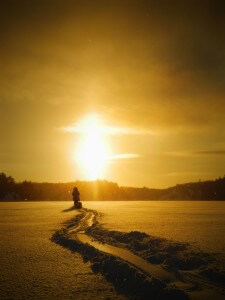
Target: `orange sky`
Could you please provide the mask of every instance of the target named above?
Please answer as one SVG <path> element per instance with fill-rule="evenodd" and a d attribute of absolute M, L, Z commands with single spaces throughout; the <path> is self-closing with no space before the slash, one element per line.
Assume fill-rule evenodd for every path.
<path fill-rule="evenodd" d="M 110 153 L 118 158 L 108 162 L 101 177 L 117 182 L 122 185 L 162 187 L 184 182 L 208 179 L 225 175 L 225 134 L 224 129 L 225 99 L 225 7 L 222 1 L 111 1 L 58 1 L 43 0 L 23 1 L 9 0 L 1 4 L 0 15 L 0 58 L 0 120 L 1 130 L 0 167 L 2 171 L 20 180 L 48 181 L 53 182 L 87 179 L 74 158 L 81 136 L 79 132 L 70 132 L 61 129 L 69 127 L 95 113 L 105 126 L 119 129 L 115 134 L 105 134 L 104 138 L 110 146 Z"/>

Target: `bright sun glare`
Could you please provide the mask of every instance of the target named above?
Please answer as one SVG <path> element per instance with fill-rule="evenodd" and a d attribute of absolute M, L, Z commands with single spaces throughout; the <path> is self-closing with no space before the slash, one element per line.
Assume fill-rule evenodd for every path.
<path fill-rule="evenodd" d="M 103 134 L 102 125 L 100 121 L 96 115 L 91 115 L 79 123 L 77 127 L 82 136 L 79 147 L 78 146 L 77 159 L 79 164 L 89 180 L 95 180 L 101 177 L 104 171 L 107 159 L 109 157 L 108 148 Z"/>

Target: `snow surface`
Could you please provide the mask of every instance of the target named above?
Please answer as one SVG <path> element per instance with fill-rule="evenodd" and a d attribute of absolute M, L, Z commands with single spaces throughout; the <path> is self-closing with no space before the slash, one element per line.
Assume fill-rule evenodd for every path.
<path fill-rule="evenodd" d="M 208 252 L 218 252 L 225 255 L 225 202 L 220 201 L 132 201 L 118 201 L 92 202 L 84 202 L 84 207 L 103 213 L 99 220 L 103 227 L 110 230 L 114 230 L 122 232 L 138 231 L 146 233 L 153 236 L 166 238 L 181 242 L 189 243 L 193 246 L 200 248 L 201 251 Z"/>
<path fill-rule="evenodd" d="M 68 250 L 54 243 L 49 240 L 54 232 L 62 227 L 61 223 L 73 217 L 76 213 L 76 211 L 61 212 L 71 206 L 69 202 L 26 202 L 24 203 L 0 203 L 0 299 L 106 299 L 108 296 L 111 299 L 125 299 L 117 295 L 112 285 L 106 281 L 102 275 L 98 274 L 93 274 L 89 263 L 84 263 L 80 255 L 76 253 L 72 253 Z"/>

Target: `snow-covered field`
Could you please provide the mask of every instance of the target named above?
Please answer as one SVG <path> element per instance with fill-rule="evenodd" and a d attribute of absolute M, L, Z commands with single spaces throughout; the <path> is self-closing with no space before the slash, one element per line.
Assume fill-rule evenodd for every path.
<path fill-rule="evenodd" d="M 104 299 L 110 296 L 110 299 L 124 299 L 117 295 L 112 285 L 102 275 L 92 273 L 89 263 L 84 263 L 80 255 L 57 245 L 49 240 L 55 231 L 63 227 L 62 223 L 75 216 L 78 212 L 68 209 L 72 206 L 72 202 L 38 202 L 0 203 L 0 299 Z M 99 219 L 104 228 L 123 232 L 138 231 L 145 232 L 150 235 L 172 239 L 182 242 L 188 242 L 192 245 L 199 247 L 203 252 L 217 252 L 225 254 L 225 202 L 206 202 L 150 201 L 136 201 L 130 202 L 120 201 L 118 202 L 84 202 L 83 206 L 101 213 Z"/>
<path fill-rule="evenodd" d="M 25 203 L 0 203 L 0 299 L 105 299 L 107 296 L 111 299 L 124 299 L 121 297 L 117 296 L 112 285 L 105 280 L 100 274 L 93 274 L 89 263 L 84 263 L 80 255 L 76 253 L 72 253 L 68 250 L 53 243 L 49 239 L 56 230 L 62 227 L 61 223 L 73 217 L 76 213 L 75 211 L 61 212 L 70 207 L 72 203 L 64 202 L 27 202 Z"/>
<path fill-rule="evenodd" d="M 96 210 L 104 214 L 99 219 L 104 228 L 123 232 L 138 231 L 147 233 L 147 234 L 183 242 L 187 242 L 199 248 L 203 251 L 210 252 L 217 252 L 225 254 L 225 202 L 193 201 L 132 201 L 128 202 L 124 201 L 113 202 L 84 202 L 84 207 Z"/>

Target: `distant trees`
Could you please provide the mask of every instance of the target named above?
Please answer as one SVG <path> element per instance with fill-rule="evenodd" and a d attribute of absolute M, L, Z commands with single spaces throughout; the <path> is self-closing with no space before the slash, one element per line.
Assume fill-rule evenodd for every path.
<path fill-rule="evenodd" d="M 29 181 L 25 181 L 17 183 L 15 181 L 12 177 L 0 172 L 0 201 L 14 201 L 19 200 L 40 201 L 48 200 L 50 201 L 59 200 L 63 201 L 72 200 L 72 191 L 75 185 L 79 189 L 82 201 L 85 200 L 225 200 L 225 175 L 223 178 L 219 178 L 213 181 L 197 182 L 177 185 L 166 189 L 150 189 L 145 187 L 141 188 L 129 187 L 121 187 L 116 183 L 111 182 L 104 180 L 99 180 L 90 182 L 84 181 L 80 181 L 65 183 L 37 183 Z"/>
<path fill-rule="evenodd" d="M 20 197 L 20 200 L 35 200 L 36 196 L 37 196 L 37 192 L 34 187 L 34 183 L 30 182 L 32 181 L 26 181 L 26 180 L 21 183 L 18 183 L 17 186 L 17 191 Z"/>
<path fill-rule="evenodd" d="M 16 187 L 15 180 L 10 176 L 6 176 L 6 174 L 4 173 L 0 173 L 0 199 L 4 199 L 8 196 L 13 193 L 15 193 L 15 185 Z"/>

